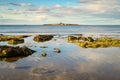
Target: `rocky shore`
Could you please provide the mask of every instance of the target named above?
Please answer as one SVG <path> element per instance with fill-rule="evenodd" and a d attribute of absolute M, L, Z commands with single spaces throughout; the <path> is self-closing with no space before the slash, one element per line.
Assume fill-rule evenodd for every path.
<path fill-rule="evenodd" d="M 10 35 L 12 36 L 6 35 L 0 35 L 0 41 L 3 42 L 8 42 L 8 45 L 3 45 L 5 46 L 1 45 L 0 48 L 0 58 L 4 58 L 19 57 L 24 57 L 32 54 L 36 51 L 30 49 L 27 47 L 22 45 L 22 47 L 16 45 L 19 44 L 24 43 L 24 38 L 28 37 L 30 36 L 24 35 L 26 36 L 22 35 L 18 35 L 16 36 Z M 67 37 L 67 42 L 73 43 L 78 45 L 82 47 L 83 48 L 99 48 L 114 47 L 120 47 L 120 40 L 118 39 L 106 37 L 98 38 L 89 37 L 85 37 L 82 35 L 70 35 L 68 36 Z M 54 38 L 54 35 L 37 35 L 33 37 L 32 40 L 39 43 L 40 42 L 44 42 L 49 41 Z M 61 50 L 59 48 L 55 48 L 52 50 L 56 53 L 61 53 Z M 44 46 L 39 46 L 39 48 L 44 49 L 44 48 L 48 48 L 48 46 L 46 46 L 42 45 Z M 47 56 L 47 54 L 48 53 L 44 52 L 40 54 L 43 56 Z M 13 44 L 12 45 L 12 46 L 9 45 Z M 14 46 L 15 45 L 17 46 Z"/>

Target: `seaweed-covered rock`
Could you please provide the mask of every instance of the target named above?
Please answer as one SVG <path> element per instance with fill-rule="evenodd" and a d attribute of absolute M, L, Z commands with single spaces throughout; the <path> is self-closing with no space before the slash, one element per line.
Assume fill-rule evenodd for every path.
<path fill-rule="evenodd" d="M 19 44 L 24 43 L 24 39 L 11 39 L 13 40 L 9 40 L 8 43 L 9 44 L 15 45 Z"/>
<path fill-rule="evenodd" d="M 82 42 L 83 41 L 87 41 L 87 38 L 85 37 L 81 37 Z"/>
<path fill-rule="evenodd" d="M 33 40 L 37 42 L 43 42 L 51 40 L 53 37 L 53 35 L 39 35 L 35 36 Z"/>
<path fill-rule="evenodd" d="M 94 42 L 94 39 L 92 37 L 88 37 L 87 40 L 90 42 Z"/>
<path fill-rule="evenodd" d="M 26 35 L 0 35 L 0 41 L 7 41 L 15 39 L 22 39 L 30 36 Z"/>
<path fill-rule="evenodd" d="M 81 47 L 86 48 L 86 47 L 88 44 L 89 43 L 83 42 L 80 44 Z"/>
<path fill-rule="evenodd" d="M 34 51 L 30 49 L 25 46 L 21 47 L 17 46 L 18 47 L 5 46 L 0 46 L 0 58 L 6 57 L 5 58 L 11 57 L 15 57 L 26 56 L 30 55 L 35 52 L 36 51 Z"/>
<path fill-rule="evenodd" d="M 68 42 L 74 43 L 75 44 L 79 45 L 80 46 L 84 48 L 106 48 L 106 47 L 120 47 L 120 39 L 116 39 L 116 38 L 108 38 L 108 37 L 102 37 L 102 38 L 93 39 L 92 37 L 88 37 L 87 39 L 86 37 L 80 37 L 80 38 L 79 37 L 73 36 L 72 37 L 68 37 L 69 39 Z M 76 37 L 76 40 L 75 37 Z M 79 38 L 79 41 L 78 38 Z M 74 39 L 73 38 L 74 38 Z"/>
<path fill-rule="evenodd" d="M 67 37 L 68 41 L 75 40 L 77 40 L 77 37 L 73 36 L 69 36 Z"/>
<path fill-rule="evenodd" d="M 10 36 L 10 38 L 7 36 L 0 36 L 0 41 L 7 41 L 12 39 Z"/>

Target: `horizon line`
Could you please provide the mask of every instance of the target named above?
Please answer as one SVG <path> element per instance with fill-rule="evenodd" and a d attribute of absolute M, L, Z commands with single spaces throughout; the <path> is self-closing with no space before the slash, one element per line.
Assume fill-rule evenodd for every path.
<path fill-rule="evenodd" d="M 21 25 L 21 26 L 47 26 L 47 25 L 44 25 L 44 24 L 2 24 L 2 25 L 0 25 L 0 26 L 4 26 L 5 25 L 5 26 L 14 26 L 14 25 Z M 85 24 L 82 24 L 81 25 L 79 24 L 77 26 L 93 26 L 94 25 L 94 26 L 97 26 L 98 25 L 99 26 L 100 25 L 100 26 L 104 26 L 104 25 L 120 25 L 120 24 L 98 24 L 96 25 L 96 24 L 87 24 L 85 25 Z M 54 25 L 51 25 L 51 26 L 54 26 Z M 60 24 L 59 26 L 61 26 Z M 73 25 L 73 26 L 75 26 Z M 49 26 L 49 25 L 48 26 Z M 64 25 L 63 25 L 64 26 Z M 67 26 L 67 25 L 66 26 Z M 69 25 L 68 25 L 69 26 Z"/>

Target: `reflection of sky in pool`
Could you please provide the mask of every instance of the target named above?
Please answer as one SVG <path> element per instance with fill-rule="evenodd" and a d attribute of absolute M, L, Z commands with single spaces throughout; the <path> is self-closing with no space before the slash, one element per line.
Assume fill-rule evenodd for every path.
<path fill-rule="evenodd" d="M 62 37 L 56 37 L 54 38 L 50 41 L 42 43 L 38 43 L 33 41 L 32 40 L 33 37 L 29 37 L 25 39 L 25 43 L 23 44 L 19 44 L 20 46 L 22 45 L 26 45 L 30 48 L 36 51 L 35 53 L 30 56 L 26 57 L 27 58 L 22 58 L 15 62 L 9 63 L 10 62 L 0 61 L 0 80 L 42 80 L 118 80 L 120 79 L 119 74 L 120 76 L 120 48 L 113 47 L 105 48 L 101 48 L 93 49 L 89 48 L 89 49 L 82 48 L 76 45 L 71 43 L 67 43 L 64 37 L 60 36 Z M 61 51 L 61 53 L 57 53 L 53 52 L 53 48 L 59 48 Z M 47 52 L 47 56 L 42 58 L 41 53 L 43 51 Z M 48 48 L 40 48 L 40 46 L 48 46 Z M 5 43 L 0 43 L 0 44 L 4 44 Z"/>

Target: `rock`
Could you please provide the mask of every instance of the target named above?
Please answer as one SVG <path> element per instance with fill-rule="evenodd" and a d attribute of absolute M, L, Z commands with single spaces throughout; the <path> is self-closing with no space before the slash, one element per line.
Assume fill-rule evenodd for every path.
<path fill-rule="evenodd" d="M 77 37 L 71 36 L 69 36 L 67 37 L 68 41 L 77 40 Z"/>
<path fill-rule="evenodd" d="M 28 55 L 33 53 L 34 51 L 30 49 L 25 46 L 21 47 L 21 51 L 25 54 L 22 55 Z"/>
<path fill-rule="evenodd" d="M 82 37 L 78 37 L 78 40 L 81 40 Z"/>
<path fill-rule="evenodd" d="M 94 39 L 92 37 L 88 37 L 87 40 L 90 42 L 94 42 Z"/>
<path fill-rule="evenodd" d="M 2 50 L 2 56 L 6 56 L 7 52 L 7 50 Z"/>
<path fill-rule="evenodd" d="M 81 37 L 81 40 L 86 41 L 87 41 L 87 38 L 85 37 Z"/>
<path fill-rule="evenodd" d="M 24 35 L 0 35 L 0 41 L 7 41 L 11 40 L 15 39 L 13 40 L 18 39 L 19 40 L 30 36 Z"/>
<path fill-rule="evenodd" d="M 109 47 L 107 45 L 103 44 L 100 45 L 101 48 L 104 48 Z"/>
<path fill-rule="evenodd" d="M 83 42 L 80 44 L 81 47 L 86 48 L 86 47 L 88 44 L 89 43 Z"/>
<path fill-rule="evenodd" d="M 56 48 L 54 48 L 53 51 L 57 53 L 60 53 L 62 51 L 60 49 Z"/>
<path fill-rule="evenodd" d="M 33 40 L 37 42 L 43 42 L 51 40 L 53 37 L 53 35 L 39 35 L 35 36 Z"/>
<path fill-rule="evenodd" d="M 34 51 L 32 50 L 24 46 L 25 47 L 20 47 L 16 46 L 18 47 L 5 46 L 0 46 L 1 51 L 0 52 L 0 58 L 4 58 L 13 57 L 20 57 L 24 56 L 22 57 L 30 55 L 36 51 Z"/>
<path fill-rule="evenodd" d="M 15 45 L 19 44 L 24 43 L 24 39 L 11 39 L 13 40 L 9 40 L 8 43 L 9 44 Z"/>
<path fill-rule="evenodd" d="M 40 46 L 40 48 L 49 48 L 46 46 Z"/>
<path fill-rule="evenodd" d="M 44 58 L 45 57 L 47 56 L 46 52 L 42 52 L 41 54 Z"/>
<path fill-rule="evenodd" d="M 120 39 L 113 38 L 105 37 L 93 39 L 92 37 L 87 37 L 89 38 L 83 37 L 81 37 L 77 36 L 79 37 L 73 36 L 68 36 L 67 40 L 68 38 L 68 42 L 76 44 L 84 48 L 100 48 L 113 47 L 120 47 Z"/>

